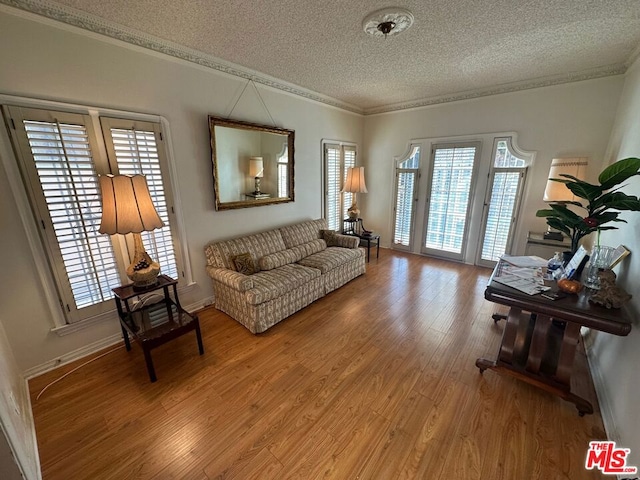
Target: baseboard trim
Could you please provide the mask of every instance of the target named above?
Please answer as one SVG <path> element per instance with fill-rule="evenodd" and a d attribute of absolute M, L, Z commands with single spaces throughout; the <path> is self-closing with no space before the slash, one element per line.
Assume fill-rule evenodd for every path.
<path fill-rule="evenodd" d="M 591 342 L 584 342 L 586 355 L 594 386 L 598 400 L 606 434 L 608 440 L 619 443 L 620 438 L 617 426 L 615 422 L 612 407 L 612 401 L 609 393 L 605 386 L 603 374 L 593 353 Z"/>
<path fill-rule="evenodd" d="M 24 375 L 27 380 L 43 374 L 56 368 L 87 356 L 122 341 L 122 333 L 117 333 L 65 354 L 61 356 L 29 369 L 25 371 Z"/>

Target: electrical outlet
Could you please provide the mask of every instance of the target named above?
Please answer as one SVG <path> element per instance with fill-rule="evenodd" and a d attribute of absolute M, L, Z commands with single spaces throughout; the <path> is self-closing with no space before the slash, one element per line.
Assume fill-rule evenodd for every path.
<path fill-rule="evenodd" d="M 9 401 L 16 415 L 19 416 L 21 415 L 21 411 L 17 403 L 13 392 L 11 390 L 9 393 Z"/>

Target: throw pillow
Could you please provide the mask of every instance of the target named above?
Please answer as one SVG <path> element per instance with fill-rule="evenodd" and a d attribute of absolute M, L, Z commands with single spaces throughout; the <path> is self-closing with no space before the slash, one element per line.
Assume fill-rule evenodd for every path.
<path fill-rule="evenodd" d="M 337 238 L 338 233 L 336 231 L 323 229 L 321 232 L 322 237 L 325 241 L 328 247 L 335 246 L 339 246 L 338 237 Z"/>
<path fill-rule="evenodd" d="M 235 268 L 238 272 L 246 275 L 250 275 L 255 274 L 257 270 L 253 258 L 248 252 L 246 253 L 239 254 L 231 257 L 231 262 Z"/>

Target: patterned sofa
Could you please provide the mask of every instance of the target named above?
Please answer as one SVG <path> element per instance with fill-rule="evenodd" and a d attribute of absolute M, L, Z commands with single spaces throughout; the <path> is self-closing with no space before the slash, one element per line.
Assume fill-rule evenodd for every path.
<path fill-rule="evenodd" d="M 255 334 L 263 332 L 280 321 L 365 272 L 365 253 L 359 246 L 359 238 L 328 232 L 325 219 L 304 222 L 253 235 L 212 243 L 206 246 L 207 271 L 212 280 L 215 298 L 215 307 L 231 316 Z M 252 266 L 256 273 L 247 274 L 237 271 L 238 259 L 242 257 L 248 260 L 250 272 Z M 246 265 L 242 265 L 241 270 L 247 271 Z"/>

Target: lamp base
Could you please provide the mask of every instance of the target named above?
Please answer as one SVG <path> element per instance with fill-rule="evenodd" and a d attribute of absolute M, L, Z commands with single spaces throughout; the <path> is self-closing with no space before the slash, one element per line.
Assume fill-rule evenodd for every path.
<path fill-rule="evenodd" d="M 156 262 L 152 260 L 145 250 L 142 241 L 140 233 L 133 233 L 134 243 L 134 256 L 132 262 L 126 269 L 126 274 L 133 283 L 134 288 L 145 288 L 153 285 L 157 282 L 157 278 L 160 272 L 160 265 Z"/>
<path fill-rule="evenodd" d="M 355 219 L 359 218 L 360 212 L 360 211 L 355 201 L 347 211 L 347 214 L 350 219 Z"/>

